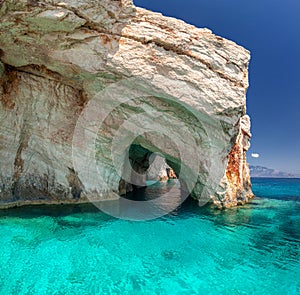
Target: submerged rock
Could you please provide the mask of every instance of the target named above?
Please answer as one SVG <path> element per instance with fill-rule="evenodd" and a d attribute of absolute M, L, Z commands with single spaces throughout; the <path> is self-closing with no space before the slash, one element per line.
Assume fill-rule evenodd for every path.
<path fill-rule="evenodd" d="M 246 91 L 248 87 L 248 73 L 249 51 L 230 41 L 217 36 L 207 29 L 200 29 L 176 19 L 135 7 L 130 0 L 112 1 L 97 1 L 49 0 L 43 1 L 5 0 L 0 2 L 0 140 L 0 190 L 0 199 L 2 206 L 30 203 L 55 203 L 82 202 L 93 199 L 117 198 L 117 192 L 123 193 L 132 189 L 130 182 L 134 179 L 128 156 L 130 145 L 139 145 L 151 153 L 158 152 L 163 156 L 187 189 L 202 204 L 210 201 L 220 207 L 229 207 L 247 202 L 252 196 L 249 169 L 246 160 L 246 152 L 249 147 L 250 131 L 250 121 L 246 113 Z M 133 167 L 136 172 L 145 171 L 145 167 Z M 137 181 L 144 179 L 140 174 L 135 176 Z"/>

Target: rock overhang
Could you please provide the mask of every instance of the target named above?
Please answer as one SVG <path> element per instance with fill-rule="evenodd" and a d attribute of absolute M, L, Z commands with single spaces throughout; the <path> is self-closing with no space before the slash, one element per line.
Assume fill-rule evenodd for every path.
<path fill-rule="evenodd" d="M 9 71 L 2 71 L 7 77 L 13 73 L 20 79 L 11 90 L 15 100 L 13 110 L 5 109 L 2 98 L 2 121 L 7 118 L 11 121 L 30 121 L 10 134 L 3 130 L 6 138 L 15 148 L 9 151 L 2 147 L 2 155 L 15 154 L 5 160 L 5 166 L 9 167 L 8 172 L 1 171 L 3 185 L 10 191 L 12 186 L 19 182 L 22 191 L 22 186 L 32 186 L 30 178 L 42 179 L 47 186 L 40 185 L 39 191 L 45 191 L 51 200 L 67 200 L 72 199 L 69 189 L 69 169 L 74 169 L 71 157 L 72 136 L 78 117 L 88 102 L 108 87 L 126 79 L 129 89 L 135 87 L 136 79 L 144 82 L 142 98 L 146 93 L 149 99 L 138 103 L 130 100 L 131 108 L 139 108 L 148 114 L 162 110 L 169 95 L 180 107 L 173 109 L 171 118 L 184 122 L 195 136 L 206 137 L 208 130 L 211 134 L 210 143 L 215 148 L 210 156 L 218 169 L 214 185 L 210 189 L 207 197 L 219 206 L 229 206 L 245 202 L 252 196 L 245 155 L 249 140 L 241 126 L 250 123 L 246 118 L 246 93 L 248 86 L 248 65 L 250 56 L 249 51 L 229 40 L 216 36 L 209 30 L 196 28 L 176 19 L 164 17 L 160 14 L 134 7 L 131 1 L 69 1 L 3 1 L 0 8 L 1 20 L 0 29 L 1 33 L 0 38 L 1 60 Z M 107 163 L 107 157 L 99 155 L 98 163 L 103 162 L 103 175 L 111 180 L 111 190 L 116 190 L 117 176 L 111 169 L 113 163 Z M 32 128 L 39 122 L 46 124 L 44 119 L 31 115 L 38 110 L 48 114 L 48 123 L 54 131 L 50 134 L 47 128 Z M 24 144 L 24 133 L 29 136 L 29 143 L 36 142 L 42 147 L 43 157 L 39 156 L 28 157 L 35 151 L 34 144 Z M 26 167 L 17 178 L 15 164 L 18 153 Z M 185 108 L 196 112 L 200 120 L 184 120 Z M 182 137 L 179 127 L 169 126 L 175 136 Z M 22 98 L 17 96 L 28 97 L 32 107 L 25 107 Z M 48 185 L 51 173 L 54 186 L 62 188 L 60 192 Z M 148 139 L 148 145 L 156 146 L 155 139 Z M 112 138 L 102 136 L 103 145 Z M 202 193 L 194 189 L 194 195 L 199 197 Z M 200 175 L 199 187 L 203 188 L 203 180 Z M 46 106 L 44 110 L 37 108 L 37 104 Z M 107 193 L 106 189 L 98 188 L 100 193 Z M 114 120 L 121 124 L 121 119 L 115 116 Z M 105 100 L 100 98 L 98 104 L 104 104 Z M 231 151 L 239 154 L 236 160 Z M 160 126 L 168 126 L 167 119 Z M 202 174 L 207 176 L 208 170 L 204 169 Z M 196 127 L 199 122 L 206 127 Z M 59 162 L 48 161 L 51 157 Z M 84 185 L 78 180 L 76 186 Z M 152 96 L 156 89 L 160 92 Z M 61 92 L 53 89 L 64 89 Z M 24 199 L 21 195 L 16 198 Z M 168 151 L 166 157 L 172 152 Z M 203 167 L 208 164 L 203 162 Z M 92 192 L 87 192 L 83 197 Z"/>

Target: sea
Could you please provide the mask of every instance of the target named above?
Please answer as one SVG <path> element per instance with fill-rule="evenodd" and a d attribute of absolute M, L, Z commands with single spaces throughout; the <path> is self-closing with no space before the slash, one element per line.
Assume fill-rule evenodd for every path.
<path fill-rule="evenodd" d="M 68 206 L 30 206 L 0 211 L 0 295 L 59 294 L 146 294 L 178 294 L 182 295 L 203 294 L 267 294 L 300 295 L 300 179 L 275 179 L 255 178 L 251 180 L 256 197 L 244 206 L 222 210 L 217 210 L 209 206 L 198 207 L 196 202 L 189 198 L 177 209 L 165 216 L 152 220 L 138 222 L 118 219 L 107 215 L 91 204 Z M 159 194 L 161 188 L 157 187 L 153 193 Z"/>

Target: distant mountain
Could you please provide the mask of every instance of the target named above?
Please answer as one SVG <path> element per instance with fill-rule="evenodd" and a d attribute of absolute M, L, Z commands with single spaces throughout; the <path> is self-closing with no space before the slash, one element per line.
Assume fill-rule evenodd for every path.
<path fill-rule="evenodd" d="M 256 166 L 250 165 L 250 173 L 251 177 L 260 177 L 279 178 L 300 178 L 300 175 L 289 173 L 283 172 L 278 170 L 272 169 L 266 167 L 260 166 Z"/>

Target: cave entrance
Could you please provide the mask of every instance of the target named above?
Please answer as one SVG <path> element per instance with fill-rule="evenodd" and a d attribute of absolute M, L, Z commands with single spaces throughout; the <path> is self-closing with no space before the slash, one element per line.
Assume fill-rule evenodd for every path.
<path fill-rule="evenodd" d="M 157 152 L 153 152 L 139 144 L 131 144 L 128 155 L 129 159 L 130 167 L 124 167 L 124 169 L 130 170 L 130 181 L 121 179 L 119 185 L 119 194 L 123 197 L 127 199 L 138 201 L 153 199 L 157 198 L 168 191 L 172 188 L 176 193 L 181 194 L 181 186 L 176 174 L 180 171 L 180 165 L 176 164 L 170 160 L 166 160 L 163 155 Z"/>

